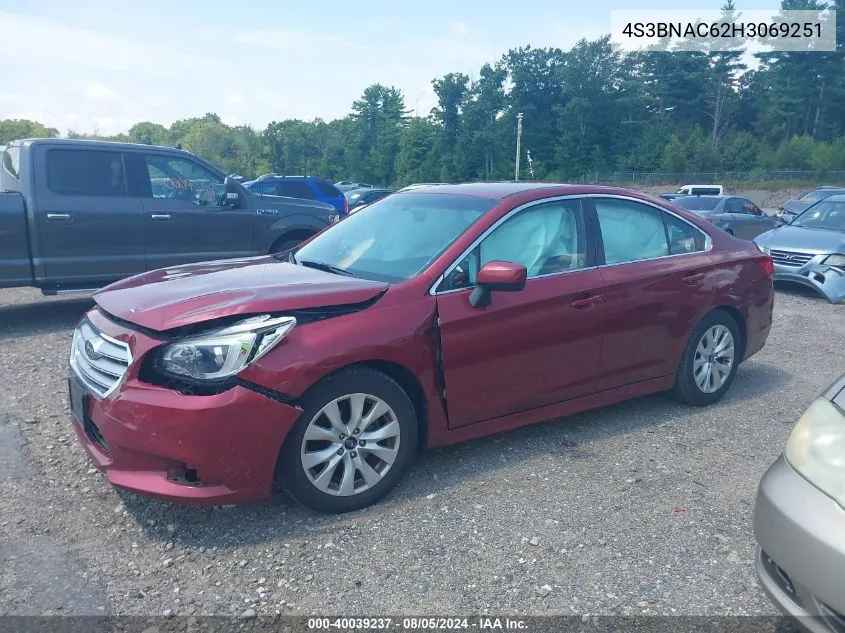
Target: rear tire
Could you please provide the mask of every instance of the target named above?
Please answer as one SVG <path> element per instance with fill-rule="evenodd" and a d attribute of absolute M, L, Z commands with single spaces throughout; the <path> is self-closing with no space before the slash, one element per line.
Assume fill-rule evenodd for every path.
<path fill-rule="evenodd" d="M 292 238 L 281 238 L 271 246 L 269 253 L 271 255 L 288 251 L 294 248 L 311 236 L 307 234 L 300 239 Z"/>
<path fill-rule="evenodd" d="M 412 465 L 417 449 L 419 429 L 414 406 L 405 391 L 389 376 L 368 367 L 353 367 L 329 376 L 310 389 L 300 401 L 303 413 L 290 432 L 281 451 L 277 471 L 282 485 L 297 502 L 323 513 L 341 513 L 363 508 L 377 502 L 396 486 Z"/>
<path fill-rule="evenodd" d="M 742 348 L 742 340 L 739 328 L 733 317 L 721 310 L 716 310 L 707 315 L 695 328 L 682 355 L 671 395 L 677 400 L 695 406 L 705 406 L 715 403 L 723 397 L 732 383 L 741 360 Z"/>

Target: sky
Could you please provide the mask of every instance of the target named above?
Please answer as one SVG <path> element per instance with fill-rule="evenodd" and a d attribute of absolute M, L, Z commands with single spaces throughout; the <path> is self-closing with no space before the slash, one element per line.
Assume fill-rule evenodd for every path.
<path fill-rule="evenodd" d="M 271 121 L 291 118 L 328 120 L 345 116 L 366 86 L 377 82 L 401 89 L 408 109 L 424 116 L 437 103 L 430 81 L 451 71 L 476 76 L 481 65 L 494 62 L 510 49 L 521 46 L 569 48 L 581 38 L 594 39 L 610 31 L 610 9 L 718 8 L 720 0 L 702 0 L 682 4 L 675 0 L 611 0 L 591 8 L 590 3 L 573 1 L 431 0 L 409 3 L 381 0 L 291 2 L 287 0 L 199 1 L 40 0 L 36 3 L 0 0 L 0 118 L 33 119 L 65 132 L 112 134 L 125 131 L 138 121 L 151 121 L 168 125 L 175 120 L 215 112 L 228 124 L 248 124 L 261 130 Z M 764 0 L 736 0 L 738 10 L 777 7 L 777 3 Z"/>

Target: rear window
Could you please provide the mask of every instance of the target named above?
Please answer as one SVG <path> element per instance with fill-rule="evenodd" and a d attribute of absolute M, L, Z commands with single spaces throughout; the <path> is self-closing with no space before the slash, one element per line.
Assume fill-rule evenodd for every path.
<path fill-rule="evenodd" d="M 276 195 L 295 198 L 307 199 L 316 200 L 316 195 L 312 189 L 305 183 L 300 181 L 282 181 L 276 183 Z"/>
<path fill-rule="evenodd" d="M 801 201 L 808 202 L 813 202 L 838 194 L 845 192 L 845 190 L 815 190 L 810 192 L 809 192 L 800 198 Z"/>
<path fill-rule="evenodd" d="M 53 149 L 47 153 L 47 186 L 52 192 L 65 195 L 110 196 L 127 196 L 127 190 L 124 165 L 121 153 L 117 152 L 93 150 L 75 150 Z"/>
<path fill-rule="evenodd" d="M 20 191 L 20 178 L 19 171 L 20 149 L 18 145 L 10 147 L 0 148 L 2 151 L 2 161 L 0 164 L 0 190 L 11 191 Z"/>
<path fill-rule="evenodd" d="M 343 195 L 338 189 L 329 183 L 324 181 L 315 181 L 315 184 L 318 190 L 323 194 L 328 197 L 339 197 Z"/>
<path fill-rule="evenodd" d="M 700 211 L 711 211 L 716 208 L 720 200 L 721 199 L 713 197 L 691 196 L 678 198 L 672 201 L 675 204 L 687 210 Z"/>

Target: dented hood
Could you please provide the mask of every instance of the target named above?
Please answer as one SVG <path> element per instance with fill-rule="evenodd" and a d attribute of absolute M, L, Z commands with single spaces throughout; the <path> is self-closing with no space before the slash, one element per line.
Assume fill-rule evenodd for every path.
<path fill-rule="evenodd" d="M 387 283 L 349 277 L 279 261 L 271 256 L 256 258 L 205 262 L 158 270 L 132 277 L 106 287 L 94 295 L 95 302 L 107 313 L 145 328 L 162 331 L 238 314 L 250 315 L 259 313 L 354 304 L 373 299 L 387 287 Z"/>

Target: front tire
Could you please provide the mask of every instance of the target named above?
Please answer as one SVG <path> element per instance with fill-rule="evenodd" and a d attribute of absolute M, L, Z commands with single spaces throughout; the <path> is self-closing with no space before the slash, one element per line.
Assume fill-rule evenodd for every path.
<path fill-rule="evenodd" d="M 732 383 L 741 359 L 742 348 L 739 328 L 735 320 L 724 311 L 718 310 L 707 315 L 698 325 L 693 332 L 682 356 L 671 395 L 679 401 L 696 406 L 705 406 L 715 403 L 723 397 Z"/>
<path fill-rule="evenodd" d="M 377 502 L 396 486 L 412 465 L 418 442 L 418 422 L 413 404 L 401 386 L 387 375 L 367 367 L 358 367 L 344 370 L 326 378 L 310 389 L 301 400 L 303 413 L 291 431 L 281 451 L 278 469 L 282 485 L 297 502 L 323 513 L 342 513 L 362 508 Z"/>

